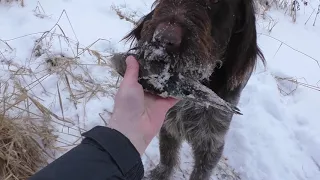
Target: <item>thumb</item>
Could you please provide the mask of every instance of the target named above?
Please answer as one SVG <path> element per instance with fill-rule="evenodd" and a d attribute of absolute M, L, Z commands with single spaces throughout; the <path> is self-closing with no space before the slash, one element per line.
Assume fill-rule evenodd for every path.
<path fill-rule="evenodd" d="M 133 82 L 134 80 L 134 82 L 138 81 L 139 69 L 139 64 L 136 59 L 132 56 L 128 56 L 126 59 L 126 71 L 124 75 L 124 81 L 128 81 Z"/>

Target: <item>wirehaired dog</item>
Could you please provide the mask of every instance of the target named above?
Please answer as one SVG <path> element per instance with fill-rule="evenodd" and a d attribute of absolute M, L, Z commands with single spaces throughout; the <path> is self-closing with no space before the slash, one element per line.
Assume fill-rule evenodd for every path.
<path fill-rule="evenodd" d="M 141 19 L 138 25 L 123 39 L 130 40 L 137 40 L 133 47 L 145 56 L 140 56 L 160 64 L 149 68 L 150 71 L 165 68 L 159 62 L 171 62 L 170 68 L 181 75 L 195 79 L 216 93 L 220 97 L 234 106 L 238 104 L 242 91 L 246 85 L 256 65 L 258 57 L 265 65 L 265 59 L 257 44 L 256 29 L 256 21 L 253 0 L 156 0 L 152 11 Z M 175 106 L 171 108 L 167 114 L 165 122 L 159 134 L 160 162 L 150 173 L 147 177 L 153 180 L 168 180 L 172 176 L 173 170 L 179 163 L 179 150 L 184 139 L 192 146 L 195 163 L 190 178 L 192 180 L 208 180 L 214 168 L 220 159 L 224 149 L 225 136 L 229 128 L 234 113 L 225 112 L 210 106 L 204 106 L 189 100 L 181 100 Z"/>

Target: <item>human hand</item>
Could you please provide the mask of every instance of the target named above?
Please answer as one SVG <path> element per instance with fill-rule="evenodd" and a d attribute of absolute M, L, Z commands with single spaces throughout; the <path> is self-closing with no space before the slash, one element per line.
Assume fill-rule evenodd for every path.
<path fill-rule="evenodd" d="M 138 83 L 139 65 L 135 58 L 130 55 L 126 60 L 127 66 L 123 81 L 121 83 L 118 91 L 115 98 L 115 102 L 113 114 L 108 126 L 120 132 L 126 136 L 132 143 L 136 148 L 141 156 L 149 144 L 159 131 L 164 121 L 167 112 L 178 100 L 171 98 L 164 98 L 157 96 L 144 92 L 142 86 Z"/>

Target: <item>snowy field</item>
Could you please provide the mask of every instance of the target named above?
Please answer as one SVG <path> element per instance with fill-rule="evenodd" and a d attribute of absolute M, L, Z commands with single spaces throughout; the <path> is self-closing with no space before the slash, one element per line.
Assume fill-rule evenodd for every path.
<path fill-rule="evenodd" d="M 17 83 L 26 90 L 26 95 L 33 100 L 28 106 L 28 112 L 39 114 L 38 102 L 47 108 L 46 112 L 55 117 L 53 122 L 58 139 L 56 146 L 55 157 L 59 156 L 81 141 L 80 133 L 107 122 L 113 107 L 113 96 L 117 86 L 117 75 L 111 71 L 107 64 L 108 56 L 115 51 L 125 51 L 129 46 L 120 41 L 134 25 L 130 22 L 119 18 L 117 11 L 135 20 L 150 11 L 153 0 L 44 0 L 24 0 L 24 8 L 18 3 L 5 4 L 1 0 L 0 7 L 0 73 L 1 97 L 4 88 L 13 92 Z M 309 0 L 307 6 L 299 0 L 300 9 L 297 13 L 295 23 L 286 8 L 277 8 L 274 3 L 264 16 L 259 15 L 257 24 L 258 30 L 259 44 L 267 60 L 267 68 L 257 67 L 242 95 L 239 106 L 244 116 L 234 116 L 227 138 L 224 157 L 211 179 L 231 179 L 223 177 L 227 170 L 234 171 L 243 180 L 320 180 L 320 63 L 320 17 L 316 21 L 320 0 Z M 181 166 L 174 175 L 175 179 L 188 179 L 193 164 L 189 146 L 185 143 L 181 155 Z M 146 155 L 142 157 L 147 171 L 159 162 L 158 141 L 156 137 L 147 149 Z M 18 113 L 14 109 L 10 112 L 12 116 Z M 27 107 L 19 104 L 20 110 Z"/>

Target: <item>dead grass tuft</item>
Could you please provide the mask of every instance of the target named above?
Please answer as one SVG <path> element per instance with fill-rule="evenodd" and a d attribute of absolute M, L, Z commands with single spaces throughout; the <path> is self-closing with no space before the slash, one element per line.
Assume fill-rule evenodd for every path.
<path fill-rule="evenodd" d="M 55 150 L 59 150 L 54 145 L 58 137 L 54 134 L 55 130 L 54 127 L 49 123 L 52 121 L 56 121 L 62 123 L 63 119 L 52 112 L 41 103 L 37 97 L 32 95 L 29 90 L 20 83 L 18 78 L 21 74 L 25 74 L 31 70 L 23 67 L 18 70 L 12 72 L 14 73 L 7 80 L 1 79 L 0 82 L 0 144 L 0 179 L 9 180 L 25 180 L 32 175 L 47 163 L 49 159 L 53 159 Z M 17 66 L 19 65 L 11 63 L 7 66 Z M 2 61 L 2 65 L 10 62 Z"/>
<path fill-rule="evenodd" d="M 138 25 L 138 20 L 141 15 L 140 14 L 139 16 L 137 11 L 134 11 L 130 10 L 126 4 L 121 4 L 123 5 L 117 5 L 119 6 L 113 5 L 112 4 L 111 9 L 116 12 L 116 14 L 120 17 L 118 18 L 123 19 L 135 25 Z"/>
<path fill-rule="evenodd" d="M 274 8 L 282 10 L 284 14 L 289 16 L 292 18 L 292 22 L 294 23 L 296 22 L 298 13 L 306 13 L 306 8 L 312 9 L 313 10 L 309 16 L 309 17 L 305 23 L 305 26 L 313 15 L 314 17 L 312 26 L 313 25 L 315 27 L 318 16 L 320 13 L 320 3 L 315 7 L 312 6 L 310 1 L 306 0 L 256 0 L 255 3 L 257 10 L 258 15 L 263 17 L 264 20 L 266 15 L 268 11 L 272 8 Z"/>
<path fill-rule="evenodd" d="M 320 93 L 320 87 L 317 85 L 312 85 L 308 83 L 305 83 L 300 81 L 296 78 L 290 77 L 282 77 L 275 75 L 272 76 L 276 79 L 279 92 L 284 96 L 288 96 L 293 94 L 298 88 L 299 86 L 303 86 L 304 87 L 312 90 L 319 91 Z M 301 79 L 305 80 L 304 78 Z"/>
<path fill-rule="evenodd" d="M 23 7 L 24 7 L 24 0 L 0 0 L 0 4 L 2 2 L 6 3 L 10 3 L 17 2 Z"/>
<path fill-rule="evenodd" d="M 289 77 L 283 77 L 275 76 L 274 74 L 273 78 L 274 77 L 277 83 L 277 86 L 279 91 L 283 96 L 287 96 L 291 95 L 297 90 L 298 86 L 297 81 L 298 83 L 297 79 Z"/>
<path fill-rule="evenodd" d="M 47 164 L 48 156 L 44 149 L 46 149 L 38 141 L 46 141 L 47 146 L 51 146 L 52 142 L 56 138 L 50 134 L 52 134 L 50 128 L 47 126 L 41 126 L 32 124 L 30 120 L 19 117 L 15 118 L 11 118 L 3 116 L 0 116 L 0 179 L 11 180 L 25 180 L 32 175 L 42 167 Z M 33 138 L 37 137 L 38 139 Z"/>

